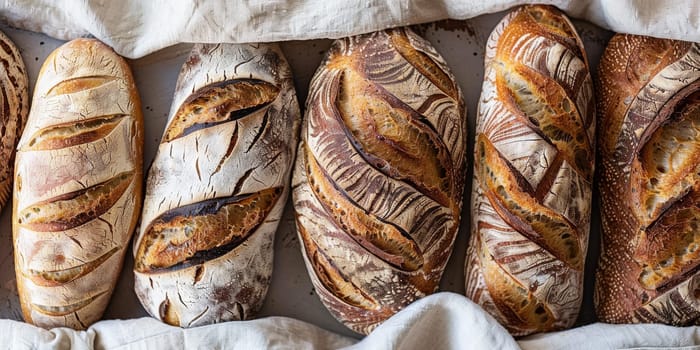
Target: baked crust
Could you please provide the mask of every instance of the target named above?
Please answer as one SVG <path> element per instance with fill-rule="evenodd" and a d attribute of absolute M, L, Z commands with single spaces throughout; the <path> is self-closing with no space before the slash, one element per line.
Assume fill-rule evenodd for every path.
<path fill-rule="evenodd" d="M 333 45 L 312 80 L 293 181 L 297 227 L 307 268 L 318 295 L 334 317 L 356 332 L 367 334 L 384 320 L 415 300 L 436 290 L 459 227 L 464 182 L 466 137 L 466 113 L 461 91 L 443 60 L 430 44 L 407 28 L 379 32 L 338 40 Z"/>
<path fill-rule="evenodd" d="M 596 312 L 601 321 L 612 323 L 661 323 L 683 326 L 697 324 L 700 311 L 698 300 L 700 257 L 700 136 L 700 47 L 693 43 L 629 35 L 616 35 L 610 41 L 601 59 L 598 76 L 600 132 L 599 150 L 601 159 L 600 188 L 602 201 L 603 247 L 598 267 L 595 291 Z"/>
<path fill-rule="evenodd" d="M 142 222 L 134 247 L 135 291 L 145 309 L 154 317 L 175 326 L 188 327 L 249 318 L 262 306 L 272 274 L 274 235 L 280 220 L 289 190 L 289 178 L 297 144 L 300 115 L 289 67 L 277 45 L 196 44 L 181 71 L 167 126 L 148 175 Z"/>
<path fill-rule="evenodd" d="M 29 112 L 29 99 L 28 80 L 25 66 L 19 50 L 14 44 L 4 33 L 0 32 L 0 64 L 2 68 L 0 72 L 0 117 L 2 125 L 0 129 L 0 159 L 6 160 L 5 166 L 0 169 L 0 210 L 4 207 L 11 194 L 16 147 L 22 134 Z"/>
<path fill-rule="evenodd" d="M 594 144 L 595 117 L 592 83 L 583 46 L 573 26 L 563 13 L 553 7 L 535 5 L 518 8 L 507 15 L 493 31 L 487 43 L 485 62 L 485 77 L 478 109 L 472 200 L 472 231 L 466 259 L 466 295 L 492 315 L 514 335 L 519 336 L 571 327 L 577 318 L 583 295 L 583 275 L 590 224 L 591 192 L 594 164 Z"/>
<path fill-rule="evenodd" d="M 125 61 L 106 45 L 94 39 L 77 39 L 64 44 L 49 55 L 40 71 L 26 128 L 19 143 L 16 161 L 13 214 L 13 231 L 16 276 L 23 316 L 27 322 L 46 328 L 63 327 L 84 329 L 101 318 L 119 276 L 127 245 L 135 228 L 141 203 L 143 123 L 139 96 L 129 67 Z"/>

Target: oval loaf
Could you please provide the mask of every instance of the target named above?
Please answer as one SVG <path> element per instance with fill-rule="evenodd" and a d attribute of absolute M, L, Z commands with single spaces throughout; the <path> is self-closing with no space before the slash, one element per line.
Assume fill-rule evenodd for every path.
<path fill-rule="evenodd" d="M 196 44 L 180 73 L 168 123 L 148 176 L 141 228 L 135 243 L 135 291 L 147 311 L 153 316 L 171 325 L 187 327 L 250 318 L 262 305 L 272 275 L 274 235 L 279 223 L 289 190 L 290 174 L 297 144 L 300 114 L 289 66 L 277 45 Z"/>
<path fill-rule="evenodd" d="M 662 323 L 683 326 L 700 323 L 700 162 L 700 44 L 630 35 L 615 35 L 609 43 L 599 64 L 599 116 L 601 123 L 599 148 L 601 165 L 600 184 L 603 230 L 602 251 L 598 267 L 595 291 L 596 312 L 601 321 L 612 323 Z"/>
<path fill-rule="evenodd" d="M 487 43 L 485 62 L 485 76 L 478 110 L 472 198 L 472 230 L 466 260 L 466 295 L 492 315 L 515 336 L 567 328 L 574 324 L 582 301 L 584 268 L 589 232 L 594 153 L 595 112 L 591 79 L 583 46 L 570 21 L 557 8 L 544 6 L 524 6 L 508 14 L 493 31 Z"/>
<path fill-rule="evenodd" d="M 332 315 L 355 331 L 366 334 L 384 320 L 418 298 L 434 292 L 437 288 L 459 227 L 465 169 L 466 115 L 461 91 L 442 58 L 429 43 L 408 29 L 396 29 L 336 40 L 312 80 L 293 181 L 293 192 L 298 232 L 306 265 L 316 291 Z"/>
<path fill-rule="evenodd" d="M 4 207 L 11 193 L 13 176 L 13 169 L 15 158 L 15 150 L 28 116 L 29 110 L 29 101 L 28 80 L 25 66 L 19 51 L 12 41 L 4 34 L 0 32 L 0 79 L 0 159 L 4 160 L 5 166 L 0 169 L 0 210 Z"/>
<path fill-rule="evenodd" d="M 121 268 L 126 248 L 136 224 L 141 202 L 143 123 L 139 98 L 129 67 L 123 59 L 100 41 L 89 39 L 77 39 L 64 44 L 49 55 L 39 74 L 27 126 L 19 143 L 16 162 L 13 220 L 16 276 L 22 310 L 26 321 L 45 328 L 62 326 L 83 329 L 99 319 L 108 303 Z"/>

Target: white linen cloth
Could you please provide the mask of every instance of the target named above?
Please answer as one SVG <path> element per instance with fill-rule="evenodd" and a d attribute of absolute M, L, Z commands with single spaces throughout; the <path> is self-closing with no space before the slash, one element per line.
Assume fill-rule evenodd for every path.
<path fill-rule="evenodd" d="M 384 323 L 361 341 L 332 333 L 305 322 L 283 317 L 271 317 L 250 321 L 226 323 L 191 329 L 170 327 L 150 318 L 102 321 L 82 332 L 63 328 L 45 330 L 16 321 L 0 320 L 0 348 L 21 349 L 131 349 L 258 348 L 331 349 L 347 347 L 354 349 L 625 349 L 637 348 L 672 349 L 700 349 L 700 327 L 681 328 L 658 325 L 617 325 L 595 324 L 560 332 L 532 336 L 516 341 L 492 318 L 465 297 L 451 293 L 439 293 L 416 302 Z M 41 0 L 0 0 L 0 19 L 16 27 L 44 33 L 60 39 L 92 35 L 112 46 L 122 55 L 135 59 L 179 42 L 247 42 L 335 38 L 396 26 L 421 23 L 447 18 L 462 19 L 503 10 L 525 2 L 513 0 L 262 0 L 236 1 L 214 0 L 203 1 L 169 0 L 81 0 L 63 1 Z M 687 0 L 667 1 L 639 0 L 543 0 L 539 2 L 555 5 L 577 18 L 586 19 L 602 27 L 616 31 L 695 41 L 700 41 L 700 1 Z"/>
<path fill-rule="evenodd" d="M 1 0 L 0 19 L 16 27 L 43 33 L 59 39 L 69 39 L 90 34 L 110 45 L 119 53 L 130 58 L 137 58 L 180 42 L 230 42 L 234 43 L 335 38 L 374 31 L 391 27 L 429 22 L 448 18 L 465 19 L 488 13 L 498 12 L 529 1 L 517 0 L 250 0 L 245 1 L 217 0 Z M 602 27 L 613 31 L 695 41 L 700 41 L 700 2 L 693 0 L 541 0 L 537 2 L 555 5 L 574 17 L 588 20 Z"/>
<path fill-rule="evenodd" d="M 49 331 L 16 321 L 0 320 L 0 327 L 4 340 L 0 346 L 12 349 L 244 349 L 324 349 L 371 350 L 394 349 L 412 350 L 437 349 L 497 349 L 504 350 L 575 349 L 586 350 L 629 349 L 700 349 L 700 331 L 698 327 L 679 328 L 660 325 L 617 325 L 595 324 L 560 332 L 530 336 L 516 342 L 493 318 L 464 296 L 452 293 L 438 293 L 415 302 L 378 327 L 374 332 L 360 341 L 328 332 L 308 323 L 284 317 L 271 317 L 249 321 L 230 322 L 188 329 L 169 326 L 150 318 L 102 321 L 95 324 L 86 331 L 76 331 L 66 328 L 57 328 Z"/>

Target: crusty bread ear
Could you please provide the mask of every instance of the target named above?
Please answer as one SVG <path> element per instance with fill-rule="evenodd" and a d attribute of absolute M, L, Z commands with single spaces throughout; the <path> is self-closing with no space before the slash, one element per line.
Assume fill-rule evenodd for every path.
<path fill-rule="evenodd" d="M 2 128 L 0 128 L 0 158 L 5 164 L 0 170 L 0 210 L 4 207 L 11 194 L 16 147 L 21 135 L 29 113 L 29 102 L 28 79 L 25 66 L 19 50 L 6 35 L 0 32 L 0 68 L 0 100 L 2 104 L 0 108 L 0 116 Z"/>
<path fill-rule="evenodd" d="M 545 6 L 524 6 L 508 14 L 493 31 L 487 43 L 484 81 L 477 120 L 472 201 L 472 231 L 466 259 L 466 295 L 487 310 L 514 335 L 522 335 L 571 327 L 577 318 L 583 295 L 583 276 L 590 222 L 591 194 L 594 163 L 594 141 L 595 119 L 592 83 L 582 43 L 570 21 L 557 8 Z"/>
<path fill-rule="evenodd" d="M 146 310 L 153 316 L 172 325 L 188 327 L 249 318 L 262 306 L 272 274 L 274 235 L 280 220 L 289 190 L 290 175 L 298 138 L 300 115 L 290 69 L 277 45 L 196 44 L 181 71 L 169 120 L 148 177 L 141 228 L 135 243 L 135 291 Z"/>
<path fill-rule="evenodd" d="M 334 43 L 311 83 L 293 182 L 297 227 L 308 272 L 323 303 L 336 318 L 355 331 L 366 334 L 383 321 L 416 299 L 434 292 L 438 285 L 459 227 L 465 168 L 466 113 L 460 89 L 440 56 L 429 43 L 408 29 L 396 29 L 338 40 Z"/>
<path fill-rule="evenodd" d="M 25 320 L 41 327 L 68 327 L 82 329 L 99 320 L 107 305 L 119 275 L 127 245 L 135 228 L 141 203 L 143 128 L 143 120 L 139 98 L 130 69 L 126 62 L 105 44 L 93 39 L 75 39 L 56 49 L 46 60 L 39 74 L 27 126 L 19 143 L 16 160 L 13 223 L 15 267 L 20 300 Z"/>
<path fill-rule="evenodd" d="M 603 247 L 598 268 L 595 293 L 597 315 L 601 321 L 615 323 L 648 322 L 684 326 L 700 323 L 699 283 L 700 255 L 700 45 L 692 43 L 629 35 L 616 35 L 609 43 L 600 62 L 598 76 L 601 168 L 600 189 L 602 201 Z"/>

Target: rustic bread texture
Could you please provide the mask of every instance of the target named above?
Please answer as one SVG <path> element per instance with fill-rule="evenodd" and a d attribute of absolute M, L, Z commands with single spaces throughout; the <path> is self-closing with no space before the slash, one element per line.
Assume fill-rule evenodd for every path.
<path fill-rule="evenodd" d="M 603 237 L 595 291 L 596 310 L 600 321 L 615 323 L 646 322 L 671 324 L 680 326 L 698 324 L 700 313 L 699 291 L 700 245 L 700 46 L 692 43 L 628 35 L 616 35 L 609 43 L 599 65 L 599 95 L 601 182 Z"/>
<path fill-rule="evenodd" d="M 335 41 L 312 80 L 293 181 L 297 227 L 307 268 L 317 293 L 332 315 L 356 332 L 367 334 L 380 323 L 413 301 L 436 290 L 459 227 L 465 168 L 466 114 L 461 91 L 443 60 L 430 44 L 408 29 L 395 29 Z"/>
<path fill-rule="evenodd" d="M 583 295 L 583 271 L 590 225 L 591 189 L 594 161 L 595 112 L 591 79 L 582 43 L 570 21 L 556 8 L 544 6 L 524 6 L 508 14 L 493 31 L 487 43 L 485 62 L 485 77 L 478 111 L 472 201 L 472 232 L 466 260 L 466 295 L 490 313 L 515 336 L 571 327 L 577 318 Z"/>
<path fill-rule="evenodd" d="M 289 190 L 290 173 L 298 139 L 300 114 L 289 66 L 276 45 L 202 45 L 194 46 L 180 73 L 168 124 L 148 176 L 141 227 L 135 243 L 135 291 L 147 311 L 153 316 L 172 325 L 187 327 L 250 318 L 261 306 L 267 291 L 272 272 L 274 235 L 280 220 Z"/>
<path fill-rule="evenodd" d="M 22 310 L 26 321 L 45 328 L 62 326 L 83 329 L 98 320 L 106 307 L 119 275 L 127 245 L 135 228 L 141 203 L 143 124 L 139 98 L 128 64 L 110 48 L 97 40 L 77 39 L 58 48 L 47 58 L 39 74 L 27 126 L 18 145 L 15 173 L 13 224 L 16 276 Z"/>
<path fill-rule="evenodd" d="M 25 66 L 19 51 L 12 41 L 4 34 L 0 32 L 0 79 L 0 159 L 4 160 L 4 165 L 0 170 L 0 210 L 4 207 L 10 195 L 13 176 L 13 169 L 15 158 L 15 150 L 27 119 L 29 108 L 29 101 L 28 80 Z"/>

